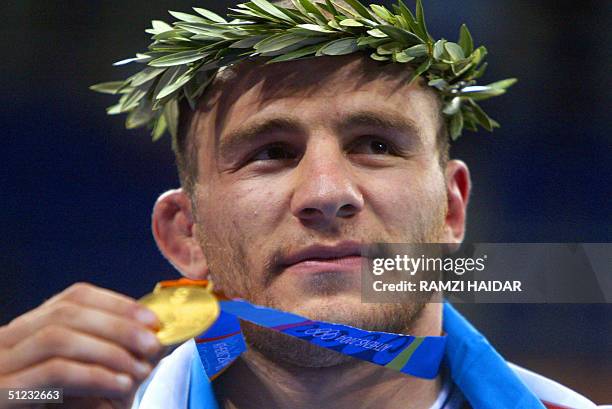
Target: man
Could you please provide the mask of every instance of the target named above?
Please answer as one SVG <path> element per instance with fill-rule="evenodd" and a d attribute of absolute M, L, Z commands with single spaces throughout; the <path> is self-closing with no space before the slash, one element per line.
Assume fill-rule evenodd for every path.
<path fill-rule="evenodd" d="M 448 133 L 437 94 L 422 80 L 410 82 L 414 72 L 396 64 L 381 64 L 358 53 L 266 65 L 256 60 L 225 69 L 208 88 L 193 113 L 183 104 L 176 152 L 183 187 L 164 193 L 155 204 L 152 220 L 153 234 L 161 252 L 186 278 L 211 280 L 227 295 L 319 320 L 343 323 L 366 329 L 423 336 L 449 334 L 445 368 L 433 381 L 412 377 L 306 344 L 299 340 L 245 323 L 242 328 L 250 349 L 212 384 L 203 372 L 192 339 L 163 361 L 145 383 L 164 351 L 153 334 L 159 324 L 154 315 L 128 297 L 79 283 L 0 329 L 0 386 L 37 388 L 50 385 L 64 388 L 64 407 L 87 408 L 333 408 L 395 408 L 542 407 L 539 399 L 548 400 L 547 407 L 595 407 L 592 403 L 565 388 L 522 369 L 508 366 L 472 327 L 449 306 L 415 300 L 406 304 L 362 304 L 360 292 L 361 247 L 368 243 L 461 243 L 464 237 L 467 208 L 471 185 L 468 167 L 461 161 L 448 159 Z"/>

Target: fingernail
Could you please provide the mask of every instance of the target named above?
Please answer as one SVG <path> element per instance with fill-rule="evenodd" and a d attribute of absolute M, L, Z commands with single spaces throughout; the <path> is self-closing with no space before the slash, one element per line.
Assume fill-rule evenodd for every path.
<path fill-rule="evenodd" d="M 122 374 L 120 374 L 115 377 L 117 383 L 122 389 L 126 390 L 130 389 L 132 385 L 132 381 L 130 377 L 126 375 Z"/>
<path fill-rule="evenodd" d="M 149 332 L 141 332 L 139 335 L 139 344 L 141 348 L 144 352 L 149 352 L 156 348 L 158 344 L 157 338 L 152 334 Z"/>
<path fill-rule="evenodd" d="M 136 314 L 136 319 L 142 323 L 147 326 L 151 325 L 155 325 L 158 324 L 158 320 L 156 315 L 151 311 L 147 309 L 139 309 Z"/>
<path fill-rule="evenodd" d="M 137 372 L 139 376 L 144 378 L 145 377 L 150 373 L 151 369 L 150 365 L 147 365 L 149 364 L 143 362 L 137 361 L 135 365 L 136 372 Z"/>

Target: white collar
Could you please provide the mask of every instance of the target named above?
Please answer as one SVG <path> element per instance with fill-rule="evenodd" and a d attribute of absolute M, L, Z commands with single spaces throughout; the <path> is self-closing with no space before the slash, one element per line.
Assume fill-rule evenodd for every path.
<path fill-rule="evenodd" d="M 163 359 L 158 365 L 155 371 L 150 376 L 150 381 L 142 385 L 140 390 L 144 391 L 141 399 L 136 399 L 132 408 L 149 409 L 188 409 L 190 373 L 193 358 L 196 353 L 196 345 L 193 338 L 180 346 L 168 356 Z"/>

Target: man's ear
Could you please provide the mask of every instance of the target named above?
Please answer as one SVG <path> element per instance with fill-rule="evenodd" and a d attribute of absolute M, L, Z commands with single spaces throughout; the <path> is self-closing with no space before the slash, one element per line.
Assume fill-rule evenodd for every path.
<path fill-rule="evenodd" d="M 471 182 L 469 169 L 465 163 L 459 160 L 449 160 L 445 171 L 448 206 L 445 223 L 446 229 L 446 243 L 460 243 L 464 240 L 467 213 L 467 209 L 471 187 Z"/>
<path fill-rule="evenodd" d="M 204 255 L 195 235 L 195 227 L 190 200 L 187 193 L 180 189 L 175 189 L 166 192 L 159 197 L 154 206 L 152 217 L 152 231 L 158 247 L 167 260 L 186 277 L 192 279 L 205 279 L 208 275 L 208 266 Z"/>

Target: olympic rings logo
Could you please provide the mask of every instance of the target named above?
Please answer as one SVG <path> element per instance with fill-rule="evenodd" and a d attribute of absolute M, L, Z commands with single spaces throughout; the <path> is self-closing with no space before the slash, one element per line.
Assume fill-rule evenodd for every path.
<path fill-rule="evenodd" d="M 312 328 L 303 332 L 307 335 L 311 335 L 315 338 L 319 338 L 323 340 L 331 340 L 336 338 L 340 335 L 340 331 L 336 329 L 328 328 Z"/>

